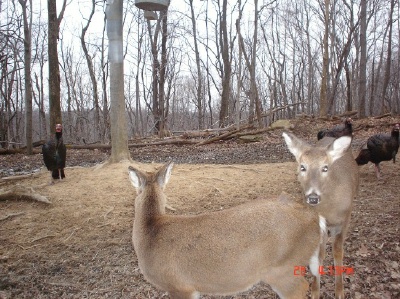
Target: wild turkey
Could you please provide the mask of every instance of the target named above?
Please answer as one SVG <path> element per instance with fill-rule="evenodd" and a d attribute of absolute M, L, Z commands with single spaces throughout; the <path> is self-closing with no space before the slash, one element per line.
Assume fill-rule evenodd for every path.
<path fill-rule="evenodd" d="M 399 138 L 400 124 L 395 124 L 392 129 L 391 134 L 376 134 L 370 137 L 367 141 L 367 149 L 362 149 L 356 159 L 357 165 L 364 165 L 370 162 L 375 163 L 375 169 L 376 175 L 379 180 L 380 176 L 380 167 L 379 163 L 383 161 L 388 161 L 393 160 L 394 164 L 396 160 L 396 155 L 398 151 L 399 147 Z"/>
<path fill-rule="evenodd" d="M 66 147 L 63 142 L 62 133 L 62 125 L 57 123 L 56 128 L 55 137 L 51 139 L 42 146 L 42 150 L 43 158 L 45 164 L 48 170 L 51 171 L 51 179 L 52 177 L 51 183 L 54 183 L 54 179 L 64 179 L 65 175 L 64 171 L 66 160 Z"/>
<path fill-rule="evenodd" d="M 344 124 L 340 125 L 338 125 L 330 129 L 327 129 L 319 131 L 317 135 L 318 140 L 322 139 L 324 137 L 329 137 L 338 138 L 344 136 L 348 136 L 352 137 L 353 130 L 352 125 L 352 120 L 351 118 L 347 118 L 344 120 Z"/>

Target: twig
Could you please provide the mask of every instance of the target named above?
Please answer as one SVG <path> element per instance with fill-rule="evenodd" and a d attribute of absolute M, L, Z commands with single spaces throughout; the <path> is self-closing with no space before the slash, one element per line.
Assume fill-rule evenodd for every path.
<path fill-rule="evenodd" d="M 34 239 L 29 243 L 33 243 L 40 240 L 48 238 L 56 237 L 56 235 L 46 235 L 48 236 L 39 237 Z"/>
<path fill-rule="evenodd" d="M 3 221 L 13 217 L 19 216 L 25 214 L 25 212 L 20 212 L 18 213 L 10 214 L 2 218 L 0 218 L 0 221 Z"/>
<path fill-rule="evenodd" d="M 30 249 L 36 247 L 40 245 L 36 244 L 35 245 L 27 247 L 22 247 L 24 246 L 19 245 L 17 246 L 24 250 Z"/>
<path fill-rule="evenodd" d="M 64 238 L 64 242 L 67 242 L 77 230 L 81 229 L 79 228 L 75 228 L 69 236 L 65 239 Z"/>
<path fill-rule="evenodd" d="M 101 225 L 96 226 L 96 228 L 100 228 L 110 225 L 110 223 L 106 223 Z"/>
<path fill-rule="evenodd" d="M 2 181 L 7 181 L 20 180 L 32 177 L 38 177 L 39 175 L 39 173 L 34 173 L 30 174 L 18 175 L 6 177 L 1 178 Z"/>
<path fill-rule="evenodd" d="M 392 114 L 391 113 L 387 113 L 379 116 L 375 116 L 374 119 L 379 119 L 391 116 Z"/>
<path fill-rule="evenodd" d="M 64 287 L 69 287 L 77 289 L 80 289 L 77 286 L 69 283 L 57 282 L 48 282 L 49 285 Z"/>
<path fill-rule="evenodd" d="M 111 213 L 115 208 L 115 206 L 111 207 L 103 216 L 104 219 L 105 221 L 109 213 Z"/>

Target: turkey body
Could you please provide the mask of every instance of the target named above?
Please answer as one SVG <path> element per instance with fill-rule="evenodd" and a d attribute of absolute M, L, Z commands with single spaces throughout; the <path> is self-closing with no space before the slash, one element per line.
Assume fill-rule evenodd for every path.
<path fill-rule="evenodd" d="M 352 137 L 353 130 L 352 125 L 352 119 L 350 118 L 346 118 L 344 122 L 344 124 L 336 126 L 330 129 L 327 129 L 319 131 L 317 135 L 317 139 L 319 140 L 325 137 L 329 137 L 338 138 L 344 136 L 348 136 Z"/>
<path fill-rule="evenodd" d="M 378 179 L 380 176 L 380 166 L 379 164 L 383 161 L 388 161 L 393 160 L 393 163 L 395 163 L 399 147 L 399 136 L 400 124 L 395 124 L 390 134 L 382 134 L 382 133 L 374 135 L 368 138 L 367 143 L 367 149 L 362 149 L 356 159 L 357 165 L 364 165 L 370 162 L 374 163 L 376 172 Z"/>
<path fill-rule="evenodd" d="M 66 147 L 63 142 L 62 135 L 57 132 L 55 138 L 53 138 L 43 145 L 42 149 L 43 159 L 46 167 L 51 173 L 53 179 L 64 179 L 65 175 L 64 170 L 66 162 Z"/>

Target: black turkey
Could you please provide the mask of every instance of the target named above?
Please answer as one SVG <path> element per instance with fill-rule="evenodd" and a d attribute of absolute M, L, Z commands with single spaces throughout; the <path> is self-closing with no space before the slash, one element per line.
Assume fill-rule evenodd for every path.
<path fill-rule="evenodd" d="M 329 137 L 338 138 L 344 136 L 348 136 L 352 137 L 353 130 L 352 125 L 352 120 L 351 118 L 347 118 L 344 120 L 344 124 L 338 125 L 330 129 L 327 129 L 319 131 L 317 135 L 318 140 L 319 140 L 325 137 Z"/>
<path fill-rule="evenodd" d="M 66 147 L 63 142 L 62 133 L 62 125 L 57 123 L 56 128 L 55 136 L 43 145 L 42 149 L 43 159 L 46 166 L 49 171 L 51 171 L 51 179 L 52 177 L 51 183 L 54 183 L 54 180 L 59 179 L 64 179 L 65 175 L 64 171 L 66 160 Z"/>
<path fill-rule="evenodd" d="M 380 176 L 380 167 L 379 163 L 383 161 L 388 161 L 393 160 L 393 163 L 395 163 L 396 157 L 399 147 L 399 138 L 400 124 L 395 124 L 392 129 L 391 134 L 382 134 L 382 133 L 371 136 L 367 141 L 367 149 L 362 149 L 356 159 L 357 165 L 364 165 L 370 162 L 375 163 L 375 169 L 376 175 L 379 180 Z"/>

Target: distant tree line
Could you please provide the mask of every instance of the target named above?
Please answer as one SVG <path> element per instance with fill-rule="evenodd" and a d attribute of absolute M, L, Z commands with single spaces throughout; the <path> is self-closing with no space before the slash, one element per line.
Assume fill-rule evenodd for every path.
<path fill-rule="evenodd" d="M 278 119 L 295 117 L 301 113 L 325 118 L 349 111 L 357 111 L 360 118 L 388 113 L 400 115 L 400 58 L 399 43 L 400 27 L 399 0 L 309 0 L 295 1 L 283 0 L 257 1 L 240 0 L 172 1 L 169 9 L 154 13 L 157 18 L 153 20 L 130 1 L 124 1 L 123 18 L 124 34 L 123 38 L 125 114 L 129 138 L 155 135 L 163 137 L 174 131 L 196 130 L 246 124 L 263 127 Z M 62 7 L 40 6 L 41 1 L 24 0 L 0 1 L 0 147 L 30 145 L 35 141 L 47 138 L 56 122 L 63 122 L 66 142 L 77 143 L 110 142 L 110 65 L 106 24 L 94 20 L 105 19 L 106 1 L 87 0 L 77 17 L 71 18 L 67 11 L 77 8 L 64 0 Z"/>

